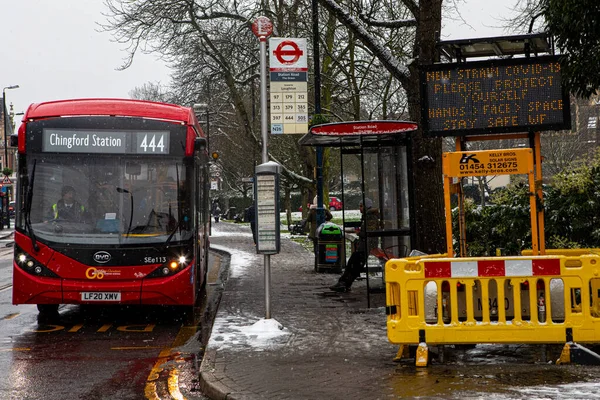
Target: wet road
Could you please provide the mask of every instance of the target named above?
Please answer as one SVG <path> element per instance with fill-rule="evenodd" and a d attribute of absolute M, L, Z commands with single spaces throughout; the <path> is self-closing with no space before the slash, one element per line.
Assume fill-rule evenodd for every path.
<path fill-rule="evenodd" d="M 441 399 L 462 399 L 466 398 L 489 399 L 600 399 L 600 367 L 580 365 L 554 365 L 562 346 L 494 345 L 480 345 L 471 349 L 463 349 L 447 348 L 444 363 L 436 362 L 426 368 L 417 368 L 411 363 L 404 362 L 398 365 L 385 384 L 393 388 L 394 397 L 407 398 L 419 397 Z"/>
<path fill-rule="evenodd" d="M 202 303 L 195 311 L 192 317 L 176 307 L 135 306 L 117 307 L 62 305 L 59 310 L 59 316 L 49 319 L 40 318 L 34 305 L 12 306 L 11 301 L 11 250 L 0 249 L 0 368 L 4 373 L 0 375 L 0 399 L 138 399 L 203 398 L 198 391 L 197 371 L 202 353 L 201 337 L 203 318 L 214 283 L 215 271 L 209 271 L 209 284 Z M 218 271 L 219 257 L 211 254 L 210 265 Z"/>

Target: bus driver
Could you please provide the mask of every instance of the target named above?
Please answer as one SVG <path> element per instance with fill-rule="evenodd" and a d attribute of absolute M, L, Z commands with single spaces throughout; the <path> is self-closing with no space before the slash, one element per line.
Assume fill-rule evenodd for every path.
<path fill-rule="evenodd" d="M 56 203 L 52 205 L 52 218 L 56 220 L 58 219 L 76 222 L 83 222 L 84 213 L 85 209 L 83 205 L 78 202 L 75 198 L 76 192 L 72 186 L 64 186 L 61 191 L 62 197 Z"/>

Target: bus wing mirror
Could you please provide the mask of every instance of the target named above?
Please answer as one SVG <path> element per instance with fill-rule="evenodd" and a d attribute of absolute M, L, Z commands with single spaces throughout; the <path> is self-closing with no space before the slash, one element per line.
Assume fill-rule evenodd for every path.
<path fill-rule="evenodd" d="M 10 137 L 10 147 L 18 147 L 18 134 L 11 134 Z"/>
<path fill-rule="evenodd" d="M 194 145 L 194 151 L 201 151 L 206 149 L 207 147 L 207 142 L 206 138 L 195 138 Z"/>

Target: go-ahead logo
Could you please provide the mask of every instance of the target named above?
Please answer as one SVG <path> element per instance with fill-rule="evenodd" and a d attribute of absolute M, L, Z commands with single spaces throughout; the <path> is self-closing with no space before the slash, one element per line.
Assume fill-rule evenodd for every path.
<path fill-rule="evenodd" d="M 85 274 L 88 279 L 103 279 L 104 275 L 104 271 L 100 270 L 95 269 L 97 268 L 91 267 L 87 269 Z"/>
<path fill-rule="evenodd" d="M 94 261 L 95 261 L 102 264 L 106 263 L 111 260 L 112 257 L 111 254 L 105 251 L 98 251 L 100 252 L 96 252 L 93 256 Z"/>

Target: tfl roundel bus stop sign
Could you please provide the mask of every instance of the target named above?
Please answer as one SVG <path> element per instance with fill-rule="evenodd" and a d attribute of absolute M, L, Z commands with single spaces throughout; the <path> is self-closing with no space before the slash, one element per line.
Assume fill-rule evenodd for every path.
<path fill-rule="evenodd" d="M 270 71 L 299 71 L 307 72 L 307 44 L 305 38 L 271 38 L 269 42 L 269 50 L 270 56 L 269 63 Z"/>
<path fill-rule="evenodd" d="M 307 63 L 307 42 L 305 38 L 269 38 L 270 98 L 270 117 L 272 134 L 306 134 L 308 130 L 308 97 L 307 76 L 308 72 Z"/>
<path fill-rule="evenodd" d="M 265 38 L 271 35 L 273 31 L 273 27 L 272 23 L 269 18 L 263 16 L 259 16 L 252 24 L 252 30 L 255 35 L 259 38 Z"/>

